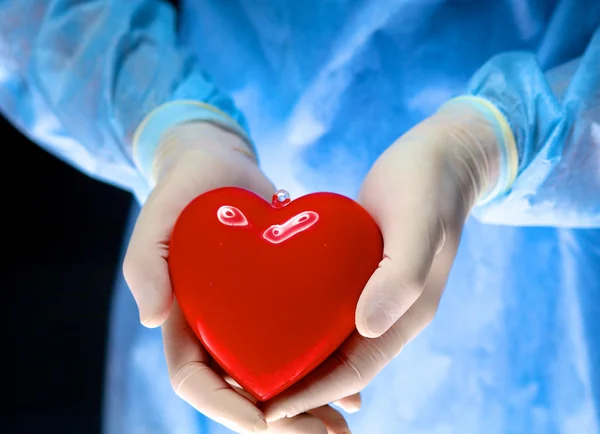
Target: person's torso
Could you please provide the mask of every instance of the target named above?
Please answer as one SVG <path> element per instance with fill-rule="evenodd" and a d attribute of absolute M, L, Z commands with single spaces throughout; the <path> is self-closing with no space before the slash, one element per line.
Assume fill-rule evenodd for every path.
<path fill-rule="evenodd" d="M 434 112 L 446 99 L 463 92 L 472 73 L 493 55 L 507 50 L 530 50 L 536 52 L 543 67 L 550 67 L 577 55 L 568 28 L 560 33 L 553 22 L 571 11 L 576 2 L 535 1 L 333 0 L 186 0 L 181 15 L 181 38 L 219 85 L 231 94 L 246 116 L 265 171 L 282 188 L 289 189 L 294 196 L 319 189 L 355 196 L 363 177 L 380 153 L 411 126 Z M 355 433 L 382 434 L 408 433 L 413 434 L 550 434 L 559 433 L 592 434 L 600 432 L 600 230 L 559 230 L 548 228 L 519 228 L 484 225 L 469 220 L 436 320 L 366 388 L 363 411 L 348 417 Z M 229 432 L 217 424 L 200 418 L 198 432 L 214 434 Z M 140 394 L 131 391 L 131 405 L 137 405 Z M 158 377 L 148 371 L 148 386 Z M 166 427 L 153 432 L 182 432 Z"/>
<path fill-rule="evenodd" d="M 232 1 L 188 0 L 181 10 L 181 38 L 220 87 L 231 94 L 247 118 L 252 136 L 259 150 L 262 166 L 281 188 L 288 188 L 294 196 L 315 190 L 331 190 L 352 196 L 356 194 L 360 181 L 378 155 L 411 126 L 430 115 L 446 100 L 465 91 L 467 82 L 476 70 L 495 54 L 511 50 L 529 50 L 539 53 L 540 63 L 550 66 L 561 62 L 568 54 L 569 36 L 559 38 L 547 29 L 556 15 L 556 2 L 549 0 L 526 1 L 366 0 L 240 0 Z"/>

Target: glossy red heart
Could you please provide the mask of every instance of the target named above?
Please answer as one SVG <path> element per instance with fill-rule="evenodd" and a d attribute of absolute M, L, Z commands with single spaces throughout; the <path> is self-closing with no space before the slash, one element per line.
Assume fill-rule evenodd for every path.
<path fill-rule="evenodd" d="M 248 190 L 227 187 L 208 192 L 198 197 L 185 208 L 175 226 L 170 242 L 169 265 L 174 293 L 190 326 L 219 365 L 248 392 L 260 401 L 266 401 L 298 381 L 332 354 L 355 329 L 355 309 L 362 290 L 382 258 L 382 241 L 379 229 L 369 214 L 356 202 L 346 197 L 331 193 L 315 193 L 281 203 L 275 195 L 271 204 Z"/>

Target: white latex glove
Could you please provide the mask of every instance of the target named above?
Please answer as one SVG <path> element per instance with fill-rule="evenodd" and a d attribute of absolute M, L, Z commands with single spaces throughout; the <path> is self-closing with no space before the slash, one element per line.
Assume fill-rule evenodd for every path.
<path fill-rule="evenodd" d="M 515 145 L 511 132 L 501 114 L 493 107 L 478 99 L 463 99 L 445 107 L 401 137 L 379 157 L 365 180 L 358 199 L 375 219 L 381 229 L 384 241 L 384 258 L 368 282 L 360 298 L 356 313 L 357 332 L 331 357 L 311 374 L 268 404 L 264 410 L 268 420 L 291 416 L 360 391 L 399 353 L 404 346 L 431 322 L 437 310 L 458 246 L 464 222 L 477 200 L 490 191 L 500 191 L 508 185 L 498 185 L 499 179 L 511 180 L 511 173 L 498 177 L 502 170 L 514 171 L 516 162 L 508 157 L 516 154 L 504 151 Z"/>
<path fill-rule="evenodd" d="M 223 186 L 237 186 L 253 191 L 270 201 L 275 189 L 256 164 L 256 159 L 249 145 L 237 135 L 206 122 L 191 122 L 174 127 L 162 138 L 154 158 L 153 189 L 137 220 L 124 261 L 124 275 L 138 306 L 142 323 L 150 328 L 162 325 L 164 345 L 172 386 L 179 396 L 205 415 L 237 432 L 255 432 L 267 429 L 263 414 L 255 403 L 215 366 L 208 353 L 191 330 L 173 297 L 167 262 L 170 235 L 178 216 L 188 203 L 202 193 Z M 347 432 L 347 425 L 343 416 L 325 403 L 296 418 L 272 423 L 267 432 L 284 434 L 325 433 L 341 434 Z M 354 396 L 341 401 L 339 405 L 351 409 L 359 407 L 360 397 Z"/>

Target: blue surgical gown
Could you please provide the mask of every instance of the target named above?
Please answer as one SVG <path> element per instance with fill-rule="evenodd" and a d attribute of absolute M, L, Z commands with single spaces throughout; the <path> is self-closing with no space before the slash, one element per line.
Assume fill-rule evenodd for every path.
<path fill-rule="evenodd" d="M 462 241 L 437 317 L 365 390 L 363 411 L 348 417 L 354 433 L 373 434 L 529 434 L 600 434 L 600 1 L 594 0 L 451 1 L 447 0 L 184 0 L 178 17 L 169 5 L 157 0 L 66 1 L 0 0 L 0 111 L 25 134 L 41 146 L 91 176 L 128 190 L 143 204 L 149 189 L 132 157 L 131 144 L 137 125 L 150 111 L 170 101 L 191 100 L 212 104 L 250 134 L 266 173 L 295 196 L 320 189 L 355 196 L 362 178 L 378 155 L 408 128 L 432 114 L 444 101 L 467 93 L 485 98 L 497 106 L 510 123 L 519 151 L 518 177 L 509 192 L 476 209 L 466 225 Z M 226 433 L 226 429 L 193 412 L 170 388 L 158 330 L 144 329 L 138 322 L 133 299 L 119 276 L 113 309 L 106 389 L 104 431 L 109 434 Z M 174 114 L 162 123 L 178 121 Z"/>

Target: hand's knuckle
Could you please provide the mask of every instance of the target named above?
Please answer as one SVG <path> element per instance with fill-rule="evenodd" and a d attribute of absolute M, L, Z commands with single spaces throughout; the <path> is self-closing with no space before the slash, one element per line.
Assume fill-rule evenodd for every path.
<path fill-rule="evenodd" d="M 433 321 L 433 320 L 437 314 L 439 306 L 438 303 L 430 303 L 425 310 L 424 314 L 424 318 L 427 326 L 428 325 Z"/>
<path fill-rule="evenodd" d="M 406 344 L 407 342 L 407 337 L 405 328 L 401 323 L 397 323 L 387 332 L 373 343 L 374 351 L 378 351 L 382 360 L 382 364 L 385 365 L 398 356 Z"/>
<path fill-rule="evenodd" d="M 406 334 L 402 328 L 397 328 L 397 330 L 394 330 L 393 343 L 390 347 L 392 349 L 391 354 L 391 358 L 397 357 L 402 351 L 407 343 L 407 339 Z"/>
<path fill-rule="evenodd" d="M 424 289 L 424 284 L 422 281 L 418 281 L 414 280 L 408 284 L 403 288 L 401 289 L 408 292 L 410 296 L 410 300 L 414 303 L 414 301 L 418 299 L 423 293 Z"/>
<path fill-rule="evenodd" d="M 393 359 L 394 355 L 389 349 L 391 345 L 385 345 L 386 339 L 385 334 L 384 336 L 376 340 L 365 341 L 362 345 L 361 353 L 363 358 L 362 364 L 364 367 L 361 371 L 363 374 L 363 378 L 362 387 L 351 392 L 357 393 L 364 389 L 383 368 Z"/>
<path fill-rule="evenodd" d="M 368 384 L 369 378 L 365 377 L 364 373 L 359 367 L 358 363 L 354 360 L 352 356 L 348 356 L 344 351 L 337 351 L 334 356 L 341 365 L 344 372 L 342 376 L 344 379 L 344 391 L 348 394 L 353 394 L 363 389 Z"/>
<path fill-rule="evenodd" d="M 425 294 L 426 298 L 424 299 L 425 303 L 422 305 L 420 314 L 421 314 L 424 325 L 424 327 L 430 324 L 433 320 L 437 314 L 439 307 L 442 291 L 443 290 L 433 291 L 429 294 Z"/>
<path fill-rule="evenodd" d="M 172 389 L 179 395 L 183 385 L 191 376 L 201 372 L 206 369 L 210 369 L 207 366 L 201 363 L 193 361 L 194 362 L 188 362 L 172 370 L 169 376 Z"/>
<path fill-rule="evenodd" d="M 210 396 L 213 401 L 219 401 L 221 396 L 222 395 L 226 395 L 222 398 L 224 398 L 229 394 L 232 389 L 227 384 L 223 384 L 223 385 L 218 386 L 210 391 Z"/>
<path fill-rule="evenodd" d="M 386 365 L 391 361 L 392 357 L 389 353 L 389 351 L 385 351 L 380 342 L 373 341 L 375 342 L 366 342 L 365 346 L 367 347 L 366 353 L 370 359 L 369 361 L 371 366 L 378 367 L 382 367 Z"/>
<path fill-rule="evenodd" d="M 136 268 L 135 263 L 130 253 L 127 253 L 123 261 L 122 268 L 123 276 L 127 284 L 130 286 L 132 281 L 132 276 L 134 275 L 135 269 Z"/>

